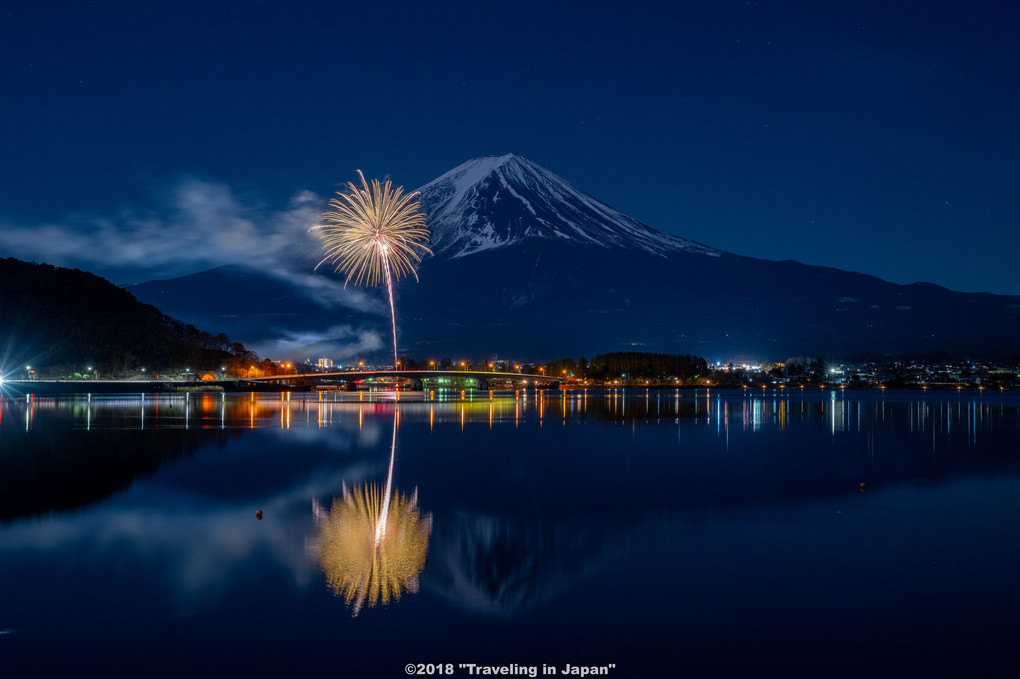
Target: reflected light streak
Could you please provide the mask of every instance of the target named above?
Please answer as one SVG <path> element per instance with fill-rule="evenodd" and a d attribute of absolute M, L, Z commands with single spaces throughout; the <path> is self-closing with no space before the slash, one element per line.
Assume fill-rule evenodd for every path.
<path fill-rule="evenodd" d="M 352 615 L 356 616 L 367 602 L 370 607 L 398 600 L 404 591 L 418 592 L 420 574 L 424 567 L 431 530 L 431 515 L 422 516 L 417 504 L 417 492 L 407 497 L 393 490 L 393 476 L 395 461 L 396 435 L 399 423 L 399 412 L 395 407 L 391 444 L 391 451 L 385 489 L 381 494 L 377 484 L 357 486 L 349 491 L 344 485 L 342 496 L 334 499 L 328 515 L 313 506 L 320 527 L 319 544 L 319 561 L 330 589 L 352 607 Z"/>
<path fill-rule="evenodd" d="M 377 522 L 375 534 L 375 540 L 377 550 L 381 539 L 385 533 L 391 496 L 393 474 L 395 458 L 396 436 L 398 424 L 398 410 L 394 407 L 394 420 L 392 429 L 391 452 L 389 463 L 387 478 L 381 513 Z"/>

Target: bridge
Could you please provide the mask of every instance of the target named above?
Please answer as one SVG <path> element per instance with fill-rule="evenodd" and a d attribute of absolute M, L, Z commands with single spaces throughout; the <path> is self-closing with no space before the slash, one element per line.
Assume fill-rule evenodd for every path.
<path fill-rule="evenodd" d="M 368 384 L 408 384 L 410 390 L 428 390 L 444 388 L 457 390 L 474 389 L 488 390 L 492 384 L 508 384 L 516 388 L 529 384 L 546 386 L 560 382 L 559 377 L 513 372 L 463 370 L 399 370 L 373 370 L 322 372 L 279 375 L 255 378 L 244 378 L 244 382 L 278 382 L 293 385 L 299 381 L 306 384 L 321 383 Z"/>
<path fill-rule="evenodd" d="M 242 391 L 253 389 L 269 390 L 271 385 L 294 387 L 318 387 L 334 385 L 338 388 L 396 388 L 414 391 L 427 391 L 443 389 L 461 391 L 507 387 L 516 389 L 528 386 L 548 386 L 560 382 L 558 377 L 512 372 L 460 370 L 362 370 L 289 374 L 261 377 L 223 377 L 209 382 L 193 379 L 71 380 L 13 380 L 0 377 L 0 397 L 5 394 L 126 393 L 225 389 L 229 391 Z"/>

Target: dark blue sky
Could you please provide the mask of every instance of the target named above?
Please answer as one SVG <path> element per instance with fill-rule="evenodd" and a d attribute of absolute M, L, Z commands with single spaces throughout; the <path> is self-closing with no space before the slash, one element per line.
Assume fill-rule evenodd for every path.
<path fill-rule="evenodd" d="M 832 266 L 869 273 L 898 282 L 930 281 L 961 290 L 1020 294 L 1020 58 L 1020 11 L 1009 3 L 869 2 L 785 2 L 629 3 L 476 1 L 447 3 L 245 2 L 8 2 L 0 13 L 0 253 L 112 273 L 142 262 L 120 253 L 105 267 L 109 245 L 87 252 L 86 239 L 100 236 L 135 253 L 151 253 L 180 233 L 200 235 L 225 215 L 245 222 L 227 241 L 268 236 L 304 190 L 326 196 L 359 169 L 414 189 L 471 157 L 512 152 L 531 158 L 591 194 L 652 226 L 740 254 Z M 164 275 L 219 261 L 190 262 L 182 256 L 158 271 Z"/>

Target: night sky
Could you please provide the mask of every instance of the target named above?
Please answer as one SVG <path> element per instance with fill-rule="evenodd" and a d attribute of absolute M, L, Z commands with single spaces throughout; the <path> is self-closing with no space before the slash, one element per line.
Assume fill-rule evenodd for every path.
<path fill-rule="evenodd" d="M 306 227 L 331 191 L 355 177 L 355 168 L 414 189 L 470 158 L 511 152 L 528 157 L 601 200 L 659 229 L 744 255 L 838 267 L 901 282 L 931 281 L 957 290 L 1020 294 L 1020 8 L 1007 2 L 500 2 L 106 2 L 5 3 L 0 18 L 0 255 L 86 268 L 124 282 L 181 274 L 239 259 L 253 259 Z"/>

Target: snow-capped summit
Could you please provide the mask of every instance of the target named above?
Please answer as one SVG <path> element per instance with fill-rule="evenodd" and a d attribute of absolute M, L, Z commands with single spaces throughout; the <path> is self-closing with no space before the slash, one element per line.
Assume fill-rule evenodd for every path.
<path fill-rule="evenodd" d="M 582 192 L 565 180 L 523 157 L 508 154 L 471 159 L 417 190 L 432 233 L 431 248 L 438 256 L 457 257 L 517 243 L 530 239 L 550 239 L 604 247 L 619 247 L 642 250 L 661 255 L 681 250 L 716 256 L 722 251 L 659 231 L 622 213 Z"/>

